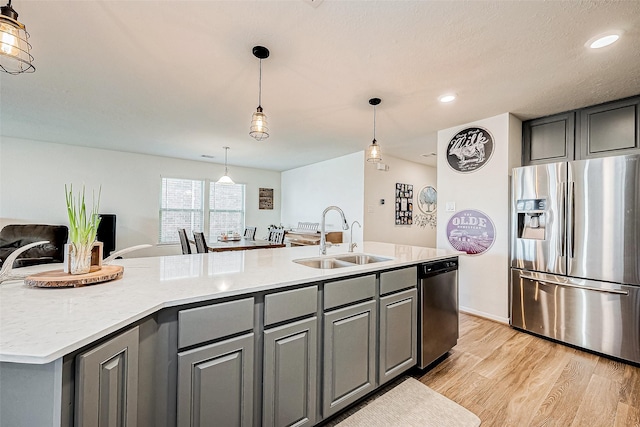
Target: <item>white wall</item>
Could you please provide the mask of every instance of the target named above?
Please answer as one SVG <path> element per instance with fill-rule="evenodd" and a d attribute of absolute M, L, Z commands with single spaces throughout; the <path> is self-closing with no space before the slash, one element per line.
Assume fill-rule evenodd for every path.
<path fill-rule="evenodd" d="M 421 213 L 417 204 L 417 198 L 420 190 L 427 185 L 431 186 L 439 190 L 436 184 L 436 168 L 384 155 L 383 163 L 388 166 L 388 171 L 378 170 L 375 164 L 365 164 L 365 186 L 364 239 L 368 241 L 376 241 L 399 244 L 405 244 L 430 247 L 436 247 L 436 229 L 429 226 L 422 228 L 415 224 L 411 225 L 395 225 L 395 183 L 412 184 L 414 192 L 414 216 Z M 385 203 L 381 204 L 380 199 L 385 199 Z"/>
<path fill-rule="evenodd" d="M 94 189 L 102 188 L 100 212 L 117 214 L 117 249 L 145 243 L 154 244 L 152 248 L 135 252 L 130 256 L 149 256 L 181 253 L 179 245 L 158 245 L 159 208 L 161 176 L 167 177 L 217 180 L 224 172 L 224 165 L 218 164 L 104 150 L 20 139 L 1 136 L 0 144 L 0 225 L 15 222 L 35 222 L 55 224 L 67 224 L 64 185 L 73 184 L 76 190 L 85 184 L 88 194 Z M 236 183 L 246 184 L 246 224 L 258 227 L 257 237 L 266 234 L 267 226 L 280 222 L 280 172 L 229 166 L 229 174 Z M 260 187 L 274 189 L 274 210 L 258 210 L 258 191 Z"/>
<path fill-rule="evenodd" d="M 322 213 L 327 206 L 334 205 L 340 207 L 344 212 L 349 225 L 356 220 L 363 224 L 364 188 L 364 152 L 358 152 L 352 154 L 294 169 L 282 172 L 281 190 L 282 188 L 281 223 L 286 227 L 295 227 L 300 222 L 321 222 Z M 342 230 L 339 213 L 331 211 L 326 216 L 326 230 Z M 353 242 L 362 242 L 362 230 L 356 225 L 353 231 Z M 350 230 L 343 235 L 343 242 L 348 242 Z"/>
<path fill-rule="evenodd" d="M 454 202 L 456 212 L 467 209 L 480 210 L 492 219 L 495 226 L 495 241 L 492 247 L 480 255 L 470 256 L 464 255 L 460 257 L 459 287 L 460 309 L 465 311 L 503 322 L 508 323 L 509 241 L 509 176 L 513 167 L 519 166 L 521 147 L 521 121 L 507 113 L 444 130 L 438 131 L 438 163 L 437 174 L 439 205 L 438 213 L 437 248 L 453 249 L 447 240 L 446 231 L 447 222 L 455 212 L 445 212 L 446 202 Z M 449 166 L 445 154 L 450 139 L 459 131 L 469 126 L 480 126 L 489 130 L 494 138 L 494 151 L 492 157 L 482 168 L 470 173 L 458 173 Z"/>

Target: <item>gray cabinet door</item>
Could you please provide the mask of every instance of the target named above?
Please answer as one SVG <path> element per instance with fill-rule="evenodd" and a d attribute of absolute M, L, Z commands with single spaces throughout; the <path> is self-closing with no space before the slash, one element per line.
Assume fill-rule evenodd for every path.
<path fill-rule="evenodd" d="M 184 352 L 178 353 L 178 390 L 177 423 L 178 427 L 225 426 L 251 426 L 253 422 L 253 385 L 254 333 L 245 335 Z"/>
<path fill-rule="evenodd" d="M 413 289 L 401 292 L 380 298 L 380 327 L 379 334 L 380 340 L 378 381 L 380 385 L 394 378 L 416 364 L 417 360 L 417 289 Z"/>
<path fill-rule="evenodd" d="M 263 426 L 310 426 L 315 424 L 317 395 L 316 396 L 317 380 L 317 316 L 311 318 L 264 331 L 263 412 Z"/>
<path fill-rule="evenodd" d="M 580 117 L 579 136 L 580 146 L 579 159 L 585 159 L 610 156 L 640 153 L 640 97 L 632 98 L 591 107 L 580 110 Z"/>
<path fill-rule="evenodd" d="M 96 427 L 101 426 L 116 427 L 135 427 L 137 423 L 138 375 L 139 329 L 135 327 L 88 351 L 78 355 L 76 359 L 77 366 L 76 377 L 76 402 L 75 425 L 81 427 Z"/>
<path fill-rule="evenodd" d="M 573 111 L 523 122 L 523 165 L 528 165 L 564 161 L 569 161 L 574 159 L 575 126 L 575 114 Z"/>
<path fill-rule="evenodd" d="M 376 301 L 368 301 L 359 304 L 325 313 L 324 318 L 324 331 L 323 416 L 326 417 L 334 414 L 374 389 L 376 385 L 376 340 L 377 336 L 376 325 Z"/>

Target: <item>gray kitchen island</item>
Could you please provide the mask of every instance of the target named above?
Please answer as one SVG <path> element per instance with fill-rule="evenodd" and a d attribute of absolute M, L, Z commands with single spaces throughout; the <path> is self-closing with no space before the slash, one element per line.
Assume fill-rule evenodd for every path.
<path fill-rule="evenodd" d="M 335 245 L 318 262 L 318 247 L 302 247 L 116 260 L 124 269 L 123 279 L 79 288 L 31 288 L 19 280 L 0 284 L 0 426 L 91 426 L 100 424 L 136 426 L 273 425 L 314 425 L 337 413 L 416 364 L 418 264 L 458 256 L 455 251 L 365 241 L 361 253 L 347 254 L 346 249 Z M 55 265 L 29 267 L 32 273 L 54 269 Z"/>

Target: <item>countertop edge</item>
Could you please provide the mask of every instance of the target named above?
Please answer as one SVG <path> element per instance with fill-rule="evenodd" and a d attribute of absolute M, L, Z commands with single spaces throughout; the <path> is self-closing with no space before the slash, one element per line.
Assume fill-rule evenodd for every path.
<path fill-rule="evenodd" d="M 340 269 L 335 269 L 329 273 L 325 270 L 321 276 L 291 280 L 275 283 L 267 283 L 242 289 L 237 289 L 226 292 L 217 292 L 207 295 L 199 295 L 186 298 L 170 299 L 164 302 L 152 304 L 139 312 L 75 341 L 62 346 L 55 351 L 43 355 L 21 354 L 6 352 L 0 353 L 0 362 L 5 363 L 37 364 L 42 365 L 50 363 L 103 338 L 163 309 L 185 305 L 236 297 L 281 289 L 285 289 L 311 283 L 335 280 L 340 278 L 421 264 L 421 263 L 465 255 L 462 252 L 447 250 L 445 254 L 407 261 L 392 260 L 379 263 L 354 266 Z"/>

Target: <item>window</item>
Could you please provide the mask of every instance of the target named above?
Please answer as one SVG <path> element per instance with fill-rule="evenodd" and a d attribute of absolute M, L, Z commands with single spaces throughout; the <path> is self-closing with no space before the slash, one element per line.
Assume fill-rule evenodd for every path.
<path fill-rule="evenodd" d="M 177 231 L 178 228 L 185 228 L 188 233 L 192 230 L 203 230 L 204 208 L 204 181 L 191 180 L 185 179 L 162 178 L 162 191 L 160 213 L 159 243 L 170 243 L 179 242 Z"/>
<path fill-rule="evenodd" d="M 245 186 L 241 184 L 225 184 L 211 183 L 209 194 L 209 236 L 217 236 L 224 232 L 236 232 L 241 234 L 244 230 L 244 226 Z"/>
<path fill-rule="evenodd" d="M 194 231 L 209 230 L 208 236 L 216 236 L 223 232 L 232 231 L 242 233 L 244 229 L 245 185 L 241 184 L 228 185 L 202 180 L 179 179 L 173 178 L 162 178 L 159 237 L 159 243 L 179 243 L 177 228 L 185 228 L 189 236 Z"/>

